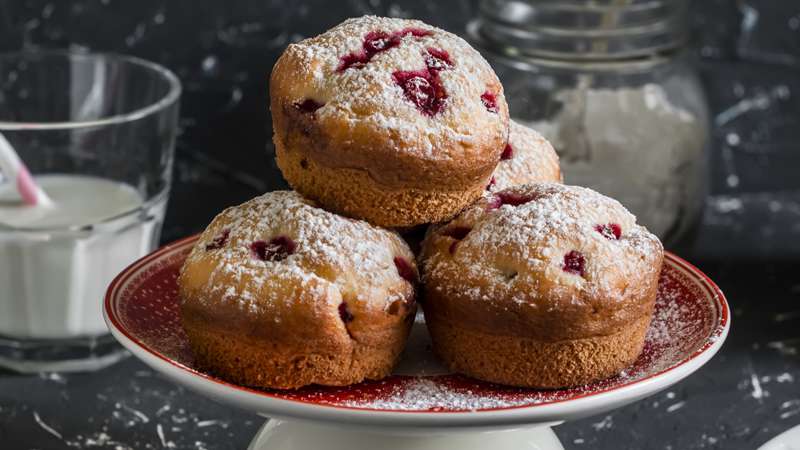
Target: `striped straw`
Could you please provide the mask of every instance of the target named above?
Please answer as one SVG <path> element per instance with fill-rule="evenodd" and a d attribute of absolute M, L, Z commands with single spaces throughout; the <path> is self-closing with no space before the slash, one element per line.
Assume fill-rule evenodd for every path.
<path fill-rule="evenodd" d="M 28 169 L 20 159 L 17 153 L 3 135 L 0 133 L 0 169 L 7 179 L 11 180 L 15 185 L 24 203 L 33 206 L 48 206 L 52 205 L 52 201 L 47 195 L 35 182 Z"/>

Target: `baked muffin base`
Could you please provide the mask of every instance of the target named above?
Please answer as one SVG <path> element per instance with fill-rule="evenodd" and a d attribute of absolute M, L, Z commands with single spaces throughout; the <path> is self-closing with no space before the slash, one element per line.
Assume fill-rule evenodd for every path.
<path fill-rule="evenodd" d="M 645 316 L 624 327 L 614 334 L 589 338 L 549 342 L 514 336 L 494 335 L 471 330 L 430 317 L 426 313 L 426 322 L 432 337 L 435 351 L 451 370 L 482 380 L 500 384 L 532 388 L 559 388 L 586 384 L 613 376 L 632 364 L 638 357 L 642 350 L 646 333 L 652 316 Z"/>
<path fill-rule="evenodd" d="M 304 342 L 293 345 L 232 334 L 228 331 L 184 319 L 184 327 L 197 365 L 226 380 L 237 384 L 262 388 L 293 389 L 312 384 L 343 386 L 357 383 L 367 379 L 382 379 L 390 374 L 405 346 L 412 321 L 405 321 L 400 328 L 389 330 L 383 333 L 373 333 L 363 342 L 351 338 L 351 345 L 346 347 L 332 346 L 330 342 Z"/>
<path fill-rule="evenodd" d="M 365 171 L 356 169 L 323 167 L 308 157 L 297 152 L 287 152 L 276 138 L 276 161 L 284 177 L 293 189 L 305 196 L 318 202 L 325 208 L 337 213 L 351 217 L 365 220 L 375 225 L 390 228 L 404 228 L 448 220 L 479 198 L 485 190 L 490 177 L 467 189 L 450 191 L 436 190 L 425 190 L 414 188 L 389 188 L 379 184 Z"/>

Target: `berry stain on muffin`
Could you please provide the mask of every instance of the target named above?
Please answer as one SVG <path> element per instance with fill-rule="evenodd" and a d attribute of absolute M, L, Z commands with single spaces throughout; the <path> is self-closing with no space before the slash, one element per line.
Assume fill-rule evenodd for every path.
<path fill-rule="evenodd" d="M 506 145 L 501 156 L 501 160 L 508 160 L 512 158 L 513 156 L 513 149 L 511 145 L 512 144 L 506 144 Z"/>
<path fill-rule="evenodd" d="M 395 82 L 402 89 L 406 99 L 415 105 L 420 111 L 429 116 L 433 116 L 437 114 L 444 108 L 447 95 L 441 82 L 438 76 L 438 71 L 431 72 L 427 69 L 415 71 L 395 71 L 392 75 Z"/>
<path fill-rule="evenodd" d="M 291 239 L 285 236 L 277 236 L 268 242 L 263 240 L 255 241 L 250 244 L 250 248 L 252 256 L 262 261 L 278 262 L 283 260 L 294 253 L 296 246 L 295 242 Z"/>
<path fill-rule="evenodd" d="M 416 28 L 407 28 L 400 31 L 390 34 L 384 31 L 372 31 L 366 35 L 363 42 L 361 51 L 350 53 L 342 57 L 340 65 L 337 71 L 342 72 L 351 68 L 359 69 L 364 67 L 371 61 L 374 56 L 397 46 L 401 43 L 403 37 L 411 35 L 418 38 L 428 36 L 432 34 L 430 31 Z"/>
<path fill-rule="evenodd" d="M 426 65 L 430 71 L 439 71 L 452 68 L 453 64 L 447 51 L 435 48 L 429 47 L 425 56 Z"/>
<path fill-rule="evenodd" d="M 402 257 L 398 256 L 394 258 L 394 263 L 397 269 L 398 273 L 402 278 L 410 283 L 414 284 L 416 280 L 416 274 L 414 270 L 407 260 Z"/>
<path fill-rule="evenodd" d="M 620 225 L 615 223 L 610 223 L 606 224 L 599 224 L 594 227 L 594 229 L 608 239 L 616 240 L 620 239 L 622 233 Z"/>
<path fill-rule="evenodd" d="M 445 50 L 428 48 L 425 57 L 426 69 L 415 71 L 395 71 L 392 76 L 394 80 L 402 89 L 406 98 L 417 106 L 420 111 L 429 116 L 437 115 L 444 107 L 447 99 L 447 95 L 438 72 L 454 67 L 449 55 Z"/>
<path fill-rule="evenodd" d="M 573 250 L 565 254 L 562 269 L 566 272 L 581 276 L 582 278 L 585 274 L 585 264 L 586 260 L 582 253 L 575 250 Z"/>
<path fill-rule="evenodd" d="M 504 191 L 495 194 L 489 201 L 487 205 L 487 210 L 492 210 L 500 208 L 504 205 L 519 206 L 529 202 L 535 199 L 535 197 L 510 191 Z"/>
<path fill-rule="evenodd" d="M 497 99 L 496 95 L 488 91 L 487 91 L 482 94 L 480 98 L 484 105 L 487 110 L 492 113 L 498 113 Z"/>
<path fill-rule="evenodd" d="M 305 99 L 305 100 L 294 103 L 295 108 L 302 112 L 307 113 L 313 113 L 325 105 L 312 99 Z"/>
<path fill-rule="evenodd" d="M 447 96 L 438 73 L 453 66 L 449 53 L 443 49 L 429 48 L 424 56 L 427 69 L 412 71 L 395 71 L 392 76 L 396 84 L 400 86 L 408 100 L 416 105 L 418 109 L 428 116 L 433 116 L 440 112 L 444 107 Z M 409 35 L 418 38 L 430 36 L 433 32 L 415 28 L 407 28 L 391 34 L 384 31 L 371 31 L 365 37 L 360 51 L 347 54 L 342 59 L 338 71 L 342 72 L 352 68 L 360 69 L 364 67 L 378 54 L 400 45 L 404 37 Z"/>
<path fill-rule="evenodd" d="M 230 229 L 225 229 L 218 235 L 213 238 L 211 242 L 206 245 L 205 250 L 214 250 L 222 248 L 226 243 L 230 235 Z"/>

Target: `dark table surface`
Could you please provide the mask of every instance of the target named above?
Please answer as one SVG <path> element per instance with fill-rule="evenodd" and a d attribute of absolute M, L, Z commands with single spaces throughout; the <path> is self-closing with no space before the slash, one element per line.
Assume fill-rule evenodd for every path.
<path fill-rule="evenodd" d="M 693 46 L 715 120 L 711 149 L 711 194 L 695 242 L 680 251 L 718 283 L 728 297 L 734 313 L 731 333 L 721 352 L 702 369 L 665 392 L 607 414 L 557 426 L 555 430 L 567 449 L 594 448 L 692 449 L 701 448 L 752 449 L 800 421 L 800 169 L 787 173 L 786 167 L 800 168 L 800 107 L 795 97 L 800 91 L 800 6 L 784 2 L 714 0 L 693 3 Z M 328 2 L 283 0 L 227 2 L 80 0 L 67 3 L 27 0 L 0 3 L 0 50 L 39 47 L 69 47 L 79 51 L 104 50 L 131 53 L 163 63 L 177 72 L 183 83 L 181 134 L 177 147 L 173 192 L 163 235 L 165 243 L 200 230 L 220 210 L 268 190 L 284 187 L 271 159 L 266 73 L 287 43 L 320 32 L 347 17 L 367 13 L 416 17 L 459 33 L 475 11 L 474 1 L 424 2 L 346 1 L 333 10 Z M 111 367 L 94 373 L 22 375 L 0 371 L 0 449 L 146 449 L 151 448 L 244 449 L 264 419 L 215 403 L 173 384 L 131 357 Z"/>

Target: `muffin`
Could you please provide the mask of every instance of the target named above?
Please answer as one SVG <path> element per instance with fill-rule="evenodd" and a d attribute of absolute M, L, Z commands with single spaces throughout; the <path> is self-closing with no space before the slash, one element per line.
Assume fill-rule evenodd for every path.
<path fill-rule="evenodd" d="M 367 379 L 380 379 L 390 373 L 405 344 L 415 313 L 415 288 L 417 272 L 413 254 L 396 233 L 375 227 L 365 222 L 342 217 L 321 209 L 295 192 L 276 191 L 228 209 L 217 216 L 202 234 L 188 257 L 178 279 L 181 319 L 197 364 L 224 379 L 242 385 L 280 389 L 295 388 L 310 384 L 347 385 Z"/>
<path fill-rule="evenodd" d="M 508 110 L 500 82 L 486 61 L 461 38 L 419 21 L 368 16 L 349 20 L 320 35 L 288 46 L 273 69 L 270 82 L 270 96 L 277 164 L 291 187 L 331 211 L 387 227 L 407 227 L 449 219 L 478 198 L 487 186 L 508 138 Z"/>
<path fill-rule="evenodd" d="M 555 388 L 585 384 L 612 376 L 633 363 L 641 352 L 646 332 L 651 320 L 664 250 L 658 239 L 644 228 L 616 201 L 585 188 L 551 183 L 522 185 L 486 196 L 446 225 L 433 228 L 423 243 L 422 258 L 424 289 L 424 313 L 436 352 L 452 370 L 486 381 L 522 387 Z"/>
<path fill-rule="evenodd" d="M 534 130 L 511 120 L 510 124 L 509 141 L 501 155 L 501 160 L 497 166 L 488 186 L 488 191 L 497 192 L 515 186 L 529 183 L 550 182 L 559 183 L 563 181 L 558 156 L 553 147 L 544 137 Z"/>

